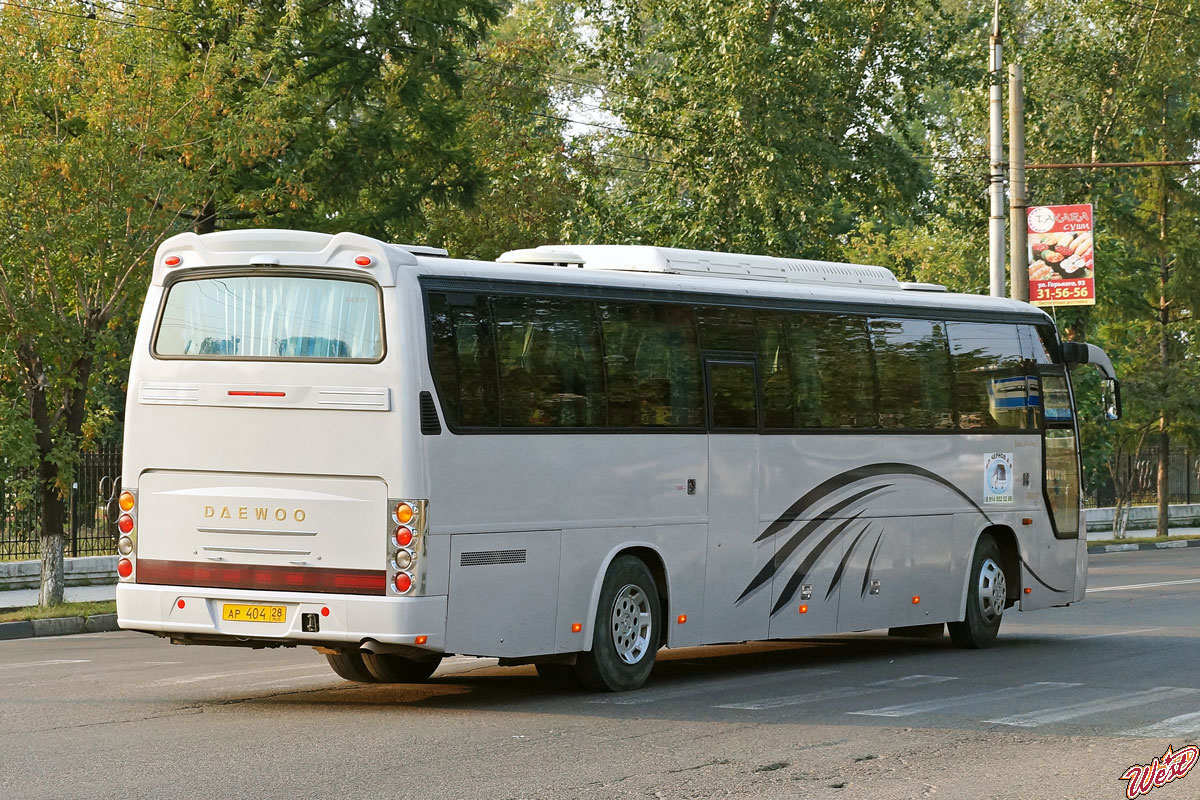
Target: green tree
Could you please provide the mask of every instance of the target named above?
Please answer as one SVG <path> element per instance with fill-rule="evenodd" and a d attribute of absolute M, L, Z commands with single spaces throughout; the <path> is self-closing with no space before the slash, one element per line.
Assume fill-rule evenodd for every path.
<path fill-rule="evenodd" d="M 6 223 L 0 242 L 0 329 L 5 339 L 3 369 L 9 394 L 16 394 L 22 413 L 5 413 L 7 458 L 34 467 L 33 501 L 40 507 L 42 574 L 40 604 L 61 603 L 63 589 L 64 508 L 61 500 L 89 420 L 89 397 L 101 354 L 118 349 L 117 335 L 136 304 L 147 271 L 141 268 L 157 243 L 178 224 L 176 216 L 162 210 L 180 201 L 187 179 L 174 161 L 157 156 L 169 148 L 174 115 L 186 114 L 177 85 L 154 48 L 146 48 L 146 30 L 116 24 L 116 15 L 69 16 L 65 4 L 37 14 L 7 5 L 0 12 L 0 216 Z"/>

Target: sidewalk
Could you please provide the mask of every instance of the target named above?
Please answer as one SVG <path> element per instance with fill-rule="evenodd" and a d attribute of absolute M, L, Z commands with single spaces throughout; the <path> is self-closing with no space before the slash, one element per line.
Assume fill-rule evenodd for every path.
<path fill-rule="evenodd" d="M 65 588 L 64 597 L 65 602 L 91 602 L 115 599 L 116 583 L 105 585 L 77 586 L 69 586 Z M 0 592 L 0 611 L 6 611 L 29 607 L 37 605 L 39 591 L 35 588 Z"/>

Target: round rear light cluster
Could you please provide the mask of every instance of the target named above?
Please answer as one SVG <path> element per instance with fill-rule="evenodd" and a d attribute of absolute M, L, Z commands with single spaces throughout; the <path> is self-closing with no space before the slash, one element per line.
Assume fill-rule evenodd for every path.
<path fill-rule="evenodd" d="M 116 526 L 120 534 L 117 543 L 117 549 L 120 556 L 117 567 L 119 579 L 126 580 L 132 577 L 134 570 L 134 563 L 136 546 L 133 532 L 136 526 L 135 515 L 136 498 L 132 491 L 122 491 L 118 497 L 117 505 L 121 512 L 116 521 Z"/>

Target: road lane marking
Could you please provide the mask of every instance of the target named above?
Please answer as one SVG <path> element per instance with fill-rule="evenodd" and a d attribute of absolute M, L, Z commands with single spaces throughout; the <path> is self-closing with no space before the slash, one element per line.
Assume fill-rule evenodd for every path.
<path fill-rule="evenodd" d="M 1200 583 L 1200 579 L 1184 579 L 1182 580 L 1166 581 L 1149 583 L 1102 587 L 1098 588 L 1087 588 L 1087 594 L 1104 592 L 1130 590 L 1168 586 L 1195 584 Z"/>
<path fill-rule="evenodd" d="M 1200 712 L 1194 712 L 1170 718 L 1153 724 L 1121 732 L 1117 735 L 1125 736 L 1153 738 L 1174 738 L 1200 734 Z"/>
<path fill-rule="evenodd" d="M 787 669 L 738 678 L 727 676 L 690 682 L 683 686 L 643 689 L 635 693 L 596 698 L 586 701 L 592 704 L 638 705 L 680 698 L 703 693 L 714 688 L 740 688 L 755 685 L 790 676 L 803 678 L 822 675 L 832 674 L 834 670 L 811 670 Z"/>
<path fill-rule="evenodd" d="M 229 677 L 254 675 L 264 673 L 308 669 L 314 669 L 312 664 L 249 670 L 240 670 L 206 675 L 175 678 L 164 678 L 153 681 L 150 685 L 157 686 L 188 684 L 213 680 Z"/>
<path fill-rule="evenodd" d="M 91 659 L 59 659 L 57 660 L 49 660 L 34 662 L 30 662 L 11 664 L 0 664 L 0 669 L 11 669 L 29 667 L 36 667 L 85 663 L 90 663 Z"/>
<path fill-rule="evenodd" d="M 1130 635 L 1138 633 L 1149 632 L 1165 629 L 1161 627 L 1152 627 L 1154 628 L 1137 629 L 1101 634 L 1086 635 L 1073 637 L 1069 637 L 1064 641 L 1076 641 L 1124 635 Z"/>
<path fill-rule="evenodd" d="M 1034 727 L 1071 720 L 1081 717 L 1184 696 L 1200 693 L 1200 689 L 1172 687 L 1156 687 L 1149 690 L 1113 696 L 1108 698 L 1037 710 L 1009 716 L 984 720 L 984 722 L 1021 727 Z"/>
<path fill-rule="evenodd" d="M 851 715 L 898 717 L 934 711 L 981 702 L 1021 697 L 1058 689 L 1072 688 L 1082 685 L 1078 683 L 1048 682 L 1037 682 L 1026 685 L 912 703 L 895 705 L 860 711 L 846 712 Z"/>
<path fill-rule="evenodd" d="M 922 675 L 911 675 L 901 678 L 874 682 L 858 687 L 841 687 L 827 690 L 767 698 L 740 703 L 722 704 L 713 707 L 719 708 L 745 710 L 764 710 L 861 696 L 881 692 L 891 688 L 904 688 L 957 680 L 957 677 Z"/>

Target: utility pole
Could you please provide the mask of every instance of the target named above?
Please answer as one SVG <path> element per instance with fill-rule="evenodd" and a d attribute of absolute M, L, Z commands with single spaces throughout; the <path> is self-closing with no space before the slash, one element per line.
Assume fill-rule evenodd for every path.
<path fill-rule="evenodd" d="M 1002 50 L 999 17 L 999 0 L 996 0 L 993 29 L 990 38 L 989 62 L 990 106 L 990 177 L 989 255 L 990 295 L 1000 297 L 1005 296 L 1005 244 L 1003 116 L 1002 79 Z"/>
<path fill-rule="evenodd" d="M 1008 68 L 1009 74 L 1009 173 L 1010 185 L 1009 196 L 1010 218 L 1010 296 L 1027 303 L 1029 299 L 1028 263 L 1027 196 L 1025 173 L 1025 141 L 1024 120 L 1023 69 L 1019 63 L 1011 63 Z"/>

